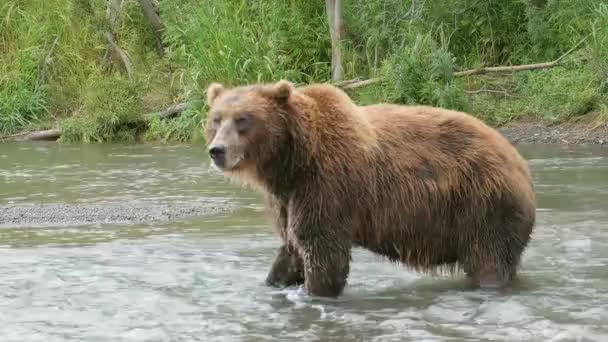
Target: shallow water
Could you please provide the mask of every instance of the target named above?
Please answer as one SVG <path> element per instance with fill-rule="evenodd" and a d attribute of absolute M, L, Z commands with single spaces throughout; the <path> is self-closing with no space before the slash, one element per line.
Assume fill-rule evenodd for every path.
<path fill-rule="evenodd" d="M 389 341 L 608 341 L 608 149 L 581 148 L 570 150 L 553 146 L 525 146 L 519 148 L 530 162 L 539 198 L 538 223 L 530 246 L 525 252 L 518 282 L 504 291 L 486 291 L 469 288 L 463 277 L 432 277 L 418 274 L 386 262 L 368 252 L 356 248 L 349 283 L 343 296 L 335 300 L 309 298 L 298 288 L 279 290 L 262 285 L 279 242 L 264 219 L 259 196 L 228 183 L 210 169 L 201 146 L 60 146 L 53 144 L 0 144 L 0 204 L 79 203 L 125 203 L 139 200 L 192 203 L 211 197 L 234 202 L 237 210 L 227 213 L 167 222 L 130 225 L 93 224 L 73 227 L 0 228 L 0 341 L 291 341 L 296 340 Z"/>

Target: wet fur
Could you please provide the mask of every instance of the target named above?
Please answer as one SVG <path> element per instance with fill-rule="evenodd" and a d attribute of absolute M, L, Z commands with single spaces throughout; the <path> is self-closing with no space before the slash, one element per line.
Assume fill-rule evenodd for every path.
<path fill-rule="evenodd" d="M 484 286 L 505 285 L 515 274 L 523 251 L 528 244 L 535 221 L 535 194 L 526 162 L 509 142 L 493 129 L 467 114 L 438 108 L 384 104 L 357 107 L 342 90 L 329 85 L 311 85 L 295 89 L 283 80 L 275 85 L 257 85 L 215 92 L 209 103 L 219 101 L 219 97 L 238 96 L 237 106 L 265 114 L 261 118 L 265 123 L 259 136 L 246 141 L 249 164 L 225 175 L 259 186 L 267 195 L 267 207 L 283 244 L 267 278 L 269 284 L 285 286 L 301 283 L 314 295 L 337 296 L 343 291 L 349 273 L 352 247 L 359 246 L 419 271 L 427 272 L 442 268 L 452 271 L 463 269 L 469 277 Z M 213 138 L 214 131 L 208 131 L 208 137 Z"/>

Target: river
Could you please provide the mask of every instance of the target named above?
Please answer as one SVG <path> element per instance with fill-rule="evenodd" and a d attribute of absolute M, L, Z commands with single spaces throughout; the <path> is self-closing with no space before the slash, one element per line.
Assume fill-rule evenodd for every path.
<path fill-rule="evenodd" d="M 533 145 L 518 147 L 530 163 L 539 200 L 536 230 L 524 255 L 518 281 L 507 289 L 496 291 L 469 288 L 464 277 L 425 276 L 391 264 L 363 250 L 355 249 L 350 276 L 344 295 L 337 299 L 311 299 L 299 288 L 275 289 L 262 285 L 279 243 L 263 215 L 260 196 L 229 182 L 212 170 L 202 146 L 108 145 L 0 144 L 0 207 L 6 210 L 0 221 L 0 341 L 372 341 L 608 341 L 608 148 Z M 113 217 L 129 216 L 126 221 L 69 219 L 81 212 L 80 216 Z M 201 207 L 212 202 L 218 210 L 200 213 L 191 208 Z M 155 215 L 164 209 L 177 214 Z"/>

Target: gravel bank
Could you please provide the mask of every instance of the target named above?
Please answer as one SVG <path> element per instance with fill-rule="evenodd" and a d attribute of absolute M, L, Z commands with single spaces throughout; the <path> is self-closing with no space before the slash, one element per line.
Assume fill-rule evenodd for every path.
<path fill-rule="evenodd" d="M 165 204 L 138 202 L 134 203 L 104 204 L 49 204 L 27 205 L 0 205 L 0 228 L 55 226 L 60 227 L 99 224 L 128 224 L 169 221 L 184 218 L 202 216 L 229 211 L 233 206 L 227 201 L 223 200 L 209 199 L 202 203 L 191 203 Z"/>
<path fill-rule="evenodd" d="M 602 145 L 608 147 L 608 125 L 596 126 L 591 118 L 582 118 L 578 121 L 552 126 L 533 121 L 520 121 L 498 129 L 502 134 L 514 144 L 533 144 L 537 143 L 575 145 Z"/>

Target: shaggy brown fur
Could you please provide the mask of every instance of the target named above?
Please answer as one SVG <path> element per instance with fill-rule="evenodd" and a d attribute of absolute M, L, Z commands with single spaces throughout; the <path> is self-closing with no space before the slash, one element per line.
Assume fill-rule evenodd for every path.
<path fill-rule="evenodd" d="M 268 284 L 286 286 L 302 282 L 312 295 L 337 296 L 342 292 L 347 280 L 352 246 L 359 246 L 420 271 L 428 271 L 444 266 L 451 269 L 462 268 L 470 278 L 485 286 L 502 286 L 513 278 L 534 226 L 536 203 L 533 186 L 526 162 L 503 136 L 474 117 L 456 111 L 422 106 L 411 107 L 386 104 L 358 106 L 342 91 L 330 85 L 313 85 L 297 88 L 286 80 L 270 85 L 252 85 L 228 89 L 218 84 L 210 85 L 208 92 L 210 111 L 207 132 L 210 148 L 222 153 L 213 153 L 215 163 L 228 176 L 257 186 L 267 194 L 267 204 L 283 244 L 267 279 Z"/>

